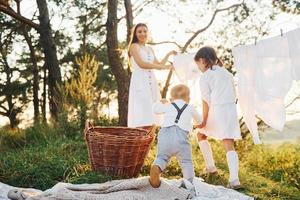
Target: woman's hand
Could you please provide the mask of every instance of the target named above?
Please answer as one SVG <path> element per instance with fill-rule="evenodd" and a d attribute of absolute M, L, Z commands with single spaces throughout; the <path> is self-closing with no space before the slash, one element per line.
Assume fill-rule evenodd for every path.
<path fill-rule="evenodd" d="M 200 129 L 205 127 L 206 125 L 206 121 L 203 121 L 201 124 L 196 126 L 196 128 L 200 128 Z"/>
<path fill-rule="evenodd" d="M 177 53 L 177 51 L 174 50 L 170 51 L 167 55 L 169 56 L 178 54 Z"/>
<path fill-rule="evenodd" d="M 170 102 L 166 99 L 164 98 L 159 101 L 163 104 L 169 103 Z"/>
<path fill-rule="evenodd" d="M 174 67 L 171 65 L 159 65 L 161 66 L 157 69 L 164 70 L 171 69 Z"/>

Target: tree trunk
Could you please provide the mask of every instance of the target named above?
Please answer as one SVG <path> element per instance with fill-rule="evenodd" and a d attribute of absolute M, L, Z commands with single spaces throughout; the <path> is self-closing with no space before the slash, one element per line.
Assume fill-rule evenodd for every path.
<path fill-rule="evenodd" d="M 17 113 L 14 109 L 13 107 L 9 109 L 11 110 L 10 111 L 8 117 L 9 117 L 10 125 L 11 128 L 16 128 L 18 126 Z"/>
<path fill-rule="evenodd" d="M 39 12 L 39 17 L 40 25 L 38 30 L 40 34 L 40 39 L 43 49 L 45 56 L 45 63 L 49 73 L 48 72 L 49 100 L 49 105 L 51 116 L 56 122 L 58 118 L 58 114 L 62 107 L 62 101 L 60 92 L 58 87 L 62 82 L 61 78 L 61 74 L 57 57 L 56 52 L 56 46 L 54 40 L 52 36 L 52 30 L 50 24 L 49 14 L 46 0 L 36 0 L 38 6 Z"/>
<path fill-rule="evenodd" d="M 5 96 L 6 96 L 6 100 L 8 105 L 8 110 L 7 108 L 6 116 L 9 118 L 10 122 L 10 127 L 13 128 L 17 127 L 18 123 L 17 118 L 17 113 L 15 109 L 13 101 L 13 97 L 12 93 L 8 92 Z M 11 84 L 12 74 L 13 76 L 12 71 L 7 61 L 7 57 L 5 56 L 4 60 L 5 63 L 4 68 L 6 75 L 6 84 L 7 88 L 10 88 L 12 83 Z"/>
<path fill-rule="evenodd" d="M 39 90 L 39 74 L 36 56 L 35 54 L 35 50 L 32 43 L 31 39 L 27 31 L 29 31 L 24 26 L 23 34 L 26 41 L 28 45 L 30 52 L 30 58 L 32 63 L 33 81 L 33 96 L 34 114 L 34 123 L 37 124 L 39 123 L 40 114 L 39 111 L 39 94 L 38 96 Z"/>
<path fill-rule="evenodd" d="M 132 5 L 131 0 L 124 0 L 125 7 L 126 13 L 126 17 L 127 33 L 127 44 L 128 46 L 131 38 L 131 33 L 133 26 L 133 16 Z M 129 78 L 131 77 L 131 71 L 129 61 L 128 64 L 127 70 Z"/>
<path fill-rule="evenodd" d="M 41 107 L 42 119 L 43 123 L 46 123 L 47 122 L 46 115 L 46 106 L 47 90 L 47 69 L 45 65 L 43 67 L 43 75 L 44 73 L 43 80 L 43 89 L 42 98 Z"/>
<path fill-rule="evenodd" d="M 127 33 L 127 44 L 129 44 L 131 35 L 131 31 L 133 27 L 133 18 L 132 5 L 131 0 L 124 0 L 125 7 L 126 13 L 126 17 Z"/>
<path fill-rule="evenodd" d="M 117 28 L 118 28 L 117 9 L 118 0 L 109 0 L 107 4 L 108 8 L 108 14 L 106 26 L 107 28 L 106 42 L 107 46 L 109 64 L 115 77 L 117 82 L 118 92 L 118 102 L 119 110 L 118 108 L 119 120 L 119 124 L 123 126 L 127 125 L 128 100 L 129 88 L 129 77 L 126 71 L 122 65 L 121 53 L 119 49 L 118 43 Z"/>

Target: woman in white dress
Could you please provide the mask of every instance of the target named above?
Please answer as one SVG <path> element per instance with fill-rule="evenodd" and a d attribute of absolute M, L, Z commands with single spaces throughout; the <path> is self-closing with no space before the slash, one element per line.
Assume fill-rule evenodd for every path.
<path fill-rule="evenodd" d="M 221 62 L 217 57 L 215 50 L 210 47 L 202 47 L 196 54 L 194 58 L 195 61 L 198 66 L 199 70 L 203 72 L 200 78 L 200 86 L 203 109 L 203 123 L 197 128 L 201 128 L 198 134 L 198 138 L 199 146 L 205 161 L 207 173 L 213 174 L 217 172 L 213 158 L 210 145 L 207 140 L 207 137 L 211 137 L 223 141 L 224 147 L 226 151 L 226 156 L 230 174 L 228 187 L 236 189 L 240 188 L 240 184 L 238 174 L 239 163 L 237 154 L 234 148 L 234 139 L 241 139 L 241 135 L 236 106 L 235 101 L 236 101 L 235 90 L 233 80 L 233 75 L 223 67 Z"/>
<path fill-rule="evenodd" d="M 152 107 L 153 103 L 159 101 L 161 97 L 160 92 L 156 78 L 153 71 L 155 69 L 160 70 L 164 70 L 171 69 L 172 65 L 164 65 L 167 61 L 169 56 L 176 53 L 176 51 L 172 51 L 167 54 L 162 61 L 159 62 L 156 58 L 153 50 L 150 46 L 146 45 L 148 37 L 148 29 L 146 24 L 140 23 L 133 28 L 132 34 L 131 41 L 129 45 L 129 52 L 130 64 L 132 72 L 130 84 L 129 94 L 128 115 L 128 127 L 144 127 L 159 123 L 159 116 L 155 115 L 152 111 Z"/>

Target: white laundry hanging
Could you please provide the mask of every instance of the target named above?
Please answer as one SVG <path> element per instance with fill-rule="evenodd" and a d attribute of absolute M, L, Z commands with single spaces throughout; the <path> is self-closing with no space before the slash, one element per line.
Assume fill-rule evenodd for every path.
<path fill-rule="evenodd" d="M 266 124 L 277 130 L 282 131 L 286 120 L 285 115 L 284 98 L 290 89 L 293 79 L 297 79 L 297 74 L 300 67 L 294 51 L 299 51 L 300 39 L 295 34 L 288 33 L 283 36 L 279 36 L 264 40 L 255 45 L 249 45 L 237 47 L 233 49 L 233 53 L 237 72 L 238 97 L 241 110 L 244 120 L 253 137 L 255 145 L 261 143 L 259 139 L 255 115 L 259 116 Z M 291 41 L 294 41 L 293 46 L 291 46 Z"/>
<path fill-rule="evenodd" d="M 238 103 L 243 114 L 244 113 L 248 113 L 243 115 L 243 119 L 252 135 L 255 144 L 261 143 L 259 137 L 255 115 L 254 102 L 254 72 L 255 68 L 250 66 L 256 66 L 255 61 L 257 61 L 253 59 L 254 55 L 251 55 L 256 52 L 251 50 L 252 46 L 246 46 L 243 48 L 238 47 L 233 49 L 233 53 L 235 57 L 235 65 L 240 67 L 236 67 L 238 77 L 237 82 L 238 87 L 237 92 Z"/>
<path fill-rule="evenodd" d="M 189 80 L 194 80 L 198 78 L 199 78 L 200 72 L 194 60 L 194 58 L 195 54 L 178 54 L 174 56 L 173 61 L 173 65 L 175 69 L 175 72 L 177 76 L 181 82 L 185 82 Z"/>
<path fill-rule="evenodd" d="M 191 54 L 178 54 L 173 57 L 173 64 L 175 71 L 175 73 L 181 83 L 186 84 L 190 89 L 190 103 L 197 107 L 199 107 L 202 105 L 199 81 L 201 72 L 200 71 L 197 66 L 194 60 L 195 53 Z"/>
<path fill-rule="evenodd" d="M 300 80 L 300 28 L 295 30 L 294 30 L 287 33 L 284 35 L 287 37 L 289 48 L 289 54 L 290 52 L 292 71 L 294 81 L 295 80 Z"/>

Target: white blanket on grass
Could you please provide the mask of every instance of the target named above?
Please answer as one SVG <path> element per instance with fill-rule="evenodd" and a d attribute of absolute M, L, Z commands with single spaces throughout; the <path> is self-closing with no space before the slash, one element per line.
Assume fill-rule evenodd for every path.
<path fill-rule="evenodd" d="M 187 190 L 181 187 L 182 180 L 163 180 L 161 186 L 157 189 L 152 188 L 149 184 L 148 177 L 141 177 L 143 178 L 121 180 L 117 180 L 99 184 L 81 184 L 59 183 L 52 188 L 45 191 L 41 191 L 33 189 L 27 189 L 17 188 L 1 183 L 0 184 L 0 200 L 10 200 L 7 196 L 8 192 L 15 193 L 16 200 L 70 200 L 118 200 L 122 199 L 131 200 L 155 200 L 159 199 L 164 200 L 172 200 L 176 199 L 181 200 L 185 199 L 202 200 L 253 200 L 253 198 L 233 190 L 220 186 L 210 185 L 199 180 L 201 179 L 195 178 L 194 184 L 196 192 L 196 196 L 194 196 Z"/>

